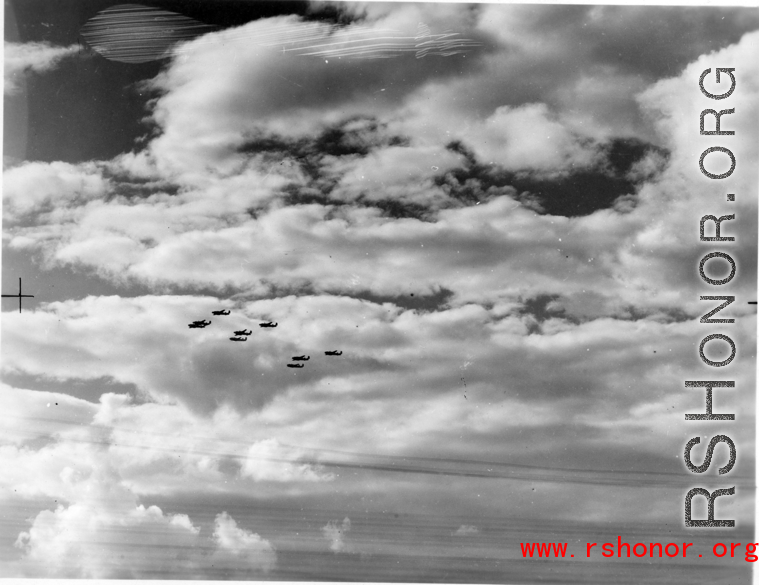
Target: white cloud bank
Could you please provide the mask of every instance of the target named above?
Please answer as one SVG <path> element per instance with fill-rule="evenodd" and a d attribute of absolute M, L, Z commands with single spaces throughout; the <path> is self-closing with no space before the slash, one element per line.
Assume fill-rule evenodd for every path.
<path fill-rule="evenodd" d="M 28 577 L 90 578 L 101 579 L 190 578 L 219 576 L 244 578 L 256 573 L 267 573 L 276 566 L 276 554 L 270 542 L 251 532 L 238 527 L 235 521 L 224 511 L 217 516 L 211 539 L 203 538 L 188 516 L 183 514 L 165 514 L 156 506 L 146 507 L 137 503 L 134 495 L 119 483 L 117 478 L 99 470 L 85 479 L 77 479 L 74 471 L 67 466 L 62 473 L 63 481 L 72 484 L 77 493 L 75 501 L 67 506 L 59 505 L 54 511 L 44 510 L 35 517 L 29 530 L 20 533 L 14 545 L 22 551 L 22 559 L 15 563 L 18 572 Z"/>

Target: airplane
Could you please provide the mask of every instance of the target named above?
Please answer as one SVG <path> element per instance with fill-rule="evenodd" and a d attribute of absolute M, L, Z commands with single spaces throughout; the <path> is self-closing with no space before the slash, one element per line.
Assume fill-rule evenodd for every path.
<path fill-rule="evenodd" d="M 252 334 L 252 331 L 248 331 L 244 329 L 243 330 L 237 331 L 234 332 L 235 335 L 240 336 L 240 335 L 247 336 Z"/>
<path fill-rule="evenodd" d="M 303 368 L 304 366 L 304 364 L 287 364 L 287 367 L 292 368 Z"/>
<path fill-rule="evenodd" d="M 217 311 L 212 311 L 212 314 L 215 315 L 228 315 L 230 314 L 230 310 L 219 310 Z"/>
<path fill-rule="evenodd" d="M 342 355 L 343 352 L 341 351 L 334 350 L 332 351 L 327 351 L 326 350 L 325 355 L 332 356 L 338 356 Z"/>
<path fill-rule="evenodd" d="M 210 322 L 212 321 L 205 322 L 207 321 L 195 321 L 187 326 L 190 328 L 204 328 L 212 323 Z"/>
<path fill-rule="evenodd" d="M 291 359 L 294 361 L 308 361 L 310 358 L 310 356 L 300 355 L 302 356 L 293 356 Z"/>
<path fill-rule="evenodd" d="M 230 337 L 229 339 L 233 341 L 247 341 L 247 337 L 242 337 L 236 336 L 234 337 Z"/>
<path fill-rule="evenodd" d="M 259 327 L 266 328 L 270 328 L 277 327 L 278 325 L 278 323 L 272 323 L 271 321 L 269 322 L 259 324 Z"/>

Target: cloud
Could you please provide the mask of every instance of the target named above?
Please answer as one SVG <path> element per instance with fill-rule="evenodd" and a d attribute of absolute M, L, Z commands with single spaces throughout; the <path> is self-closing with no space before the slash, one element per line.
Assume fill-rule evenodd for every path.
<path fill-rule="evenodd" d="M 69 217 L 60 211 L 61 207 L 75 209 L 91 201 L 104 198 L 110 191 L 111 183 L 102 173 L 100 165 L 93 163 L 84 163 L 75 165 L 58 161 L 49 163 L 35 162 L 26 163 L 4 171 L 3 176 L 3 212 L 9 222 L 22 222 L 29 219 L 30 214 L 49 214 L 47 222 L 54 223 L 65 222 Z"/>
<path fill-rule="evenodd" d="M 559 102 L 502 103 L 483 113 L 444 100 L 464 89 L 444 71 L 432 70 L 393 96 L 394 109 L 362 94 L 349 96 L 357 111 L 345 113 L 330 94 L 293 108 L 268 94 L 270 87 L 258 81 L 273 76 L 259 50 L 236 37 L 275 25 L 261 21 L 194 40 L 155 83 L 162 90 L 153 110 L 160 132 L 145 151 L 101 165 L 28 164 L 12 169 L 4 179 L 10 217 L 6 237 L 16 250 L 44 250 L 48 262 L 94 267 L 101 276 L 116 280 L 128 278 L 155 286 L 210 287 L 220 290 L 229 285 L 262 296 L 274 291 L 305 290 L 353 295 L 363 291 L 381 295 L 432 294 L 440 288 L 453 291 L 453 303 L 484 302 L 508 275 L 521 274 L 517 295 L 564 294 L 567 313 L 589 303 L 578 301 L 589 278 L 596 282 L 598 315 L 623 315 L 629 305 L 646 314 L 681 305 L 692 290 L 672 287 L 652 289 L 644 283 L 653 262 L 669 277 L 696 287 L 684 242 L 674 241 L 665 250 L 647 251 L 640 238 L 658 240 L 659 218 L 677 209 L 678 198 L 660 198 L 659 192 L 677 192 L 684 150 L 660 121 L 651 125 L 650 140 L 659 124 L 661 149 L 585 130 Z M 277 69 L 277 75 L 291 75 L 315 87 L 317 82 L 295 57 Z M 674 86 L 671 80 L 646 90 L 637 115 L 656 114 L 655 93 Z M 598 213 L 581 223 L 537 214 L 532 210 L 569 215 L 596 196 L 598 201 L 578 214 Z M 490 79 L 480 70 L 490 54 L 485 49 L 468 71 L 477 80 Z M 473 30 L 489 26 L 477 10 L 460 21 Z M 341 79 L 352 76 L 350 64 L 340 63 L 327 73 Z M 510 14 L 537 27 L 534 13 L 503 7 Z M 640 157 L 628 168 L 611 171 L 615 158 Z M 189 135 L 196 127 L 184 119 L 203 120 L 202 140 Z M 293 123 L 295 111 L 311 125 L 299 129 Z M 270 111 L 282 116 L 282 128 L 263 115 Z M 261 100 L 240 97 L 253 85 Z M 604 19 L 607 12 L 569 12 Z M 307 26 L 294 17 L 286 17 L 287 26 Z M 678 270 L 662 270 L 664 256 Z M 681 213 L 676 228 L 693 219 Z M 411 18 L 403 9 L 391 19 Z M 377 26 L 390 15 L 377 13 Z M 737 47 L 750 46 L 750 35 Z M 672 150 L 671 162 L 660 153 Z M 217 170 L 198 173 L 200 167 Z"/>
<path fill-rule="evenodd" d="M 236 521 L 225 512 L 221 512 L 215 519 L 213 537 L 217 547 L 212 556 L 213 565 L 215 569 L 223 574 L 225 578 L 241 577 L 256 571 L 268 573 L 276 566 L 276 554 L 270 542 L 260 537 L 259 535 L 238 527 Z"/>
<path fill-rule="evenodd" d="M 202 94 L 193 94 L 192 108 L 208 108 L 209 137 L 234 126 L 238 148 L 218 150 L 219 161 L 236 161 L 227 171 L 182 178 L 186 185 L 175 192 L 159 187 L 145 196 L 123 193 L 125 181 L 94 165 L 78 167 L 33 163 L 13 169 L 4 180 L 12 213 L 6 235 L 12 248 L 23 250 L 44 249 L 48 261 L 93 267 L 110 279 L 132 278 L 155 286 L 230 286 L 264 296 L 275 290 L 304 290 L 348 294 L 366 291 L 381 295 L 430 294 L 442 288 L 453 291 L 455 303 L 484 302 L 484 291 L 493 291 L 510 274 L 521 274 L 518 295 L 559 294 L 577 298 L 591 278 L 601 291 L 600 314 L 621 315 L 630 304 L 645 312 L 682 305 L 698 284 L 686 255 L 692 253 L 681 237 L 654 251 L 642 243 L 647 238 L 660 244 L 661 218 L 678 209 L 680 198 L 658 195 L 679 192 L 686 146 L 660 120 L 661 140 L 673 158 L 668 162 L 644 143 L 602 142 L 573 128 L 564 113 L 544 103 L 499 106 L 482 122 L 471 120 L 449 135 L 437 118 L 450 113 L 437 102 L 422 108 L 410 105 L 437 81 L 431 81 L 405 96 L 405 105 L 393 113 L 369 107 L 370 116 L 289 137 L 262 134 L 268 127 L 253 121 L 247 136 L 234 108 L 227 112 L 235 121 L 220 119 L 226 99 L 206 103 Z M 622 194 L 616 208 L 600 210 L 580 223 L 553 216 L 537 216 L 532 209 L 556 210 L 555 200 L 566 212 L 597 195 L 613 195 L 594 205 L 608 207 Z M 140 160 L 139 172 L 155 172 L 155 185 L 167 185 L 180 176 L 167 173 L 159 152 L 152 149 Z M 165 100 L 186 99 L 184 86 L 169 83 L 187 65 L 177 61 L 167 73 Z M 653 289 L 646 285 L 652 262 L 666 277 L 688 285 Z M 603 166 L 630 155 L 642 157 L 622 173 L 636 178 L 629 184 Z M 171 116 L 160 121 L 163 131 L 153 144 L 192 125 L 176 127 Z M 481 160 L 466 162 L 466 147 L 455 150 L 445 145 L 458 136 Z M 653 87 L 640 98 L 646 112 L 657 118 L 654 93 Z M 668 230 L 676 234 L 692 216 L 674 213 L 679 219 Z M 551 181 L 520 178 L 518 172 L 549 174 Z M 123 158 L 110 166 L 132 169 L 139 158 Z M 752 41 L 750 36 L 733 50 L 745 54 Z M 218 93 L 231 88 L 229 80 L 214 87 Z M 216 56 L 217 44 L 198 46 Z M 59 187 L 61 192 L 53 209 L 51 195 Z M 422 121 L 430 132 L 415 132 Z M 663 270 L 665 257 L 675 270 Z M 179 116 L 183 101 L 170 111 Z M 181 74 L 195 80 L 193 69 Z M 674 87 L 672 80 L 655 87 Z M 23 218 L 36 214 L 33 225 Z M 197 144 L 184 137 L 181 145 Z M 29 178 L 45 177 L 38 185 Z M 99 253 L 106 245 L 113 253 Z"/>
<path fill-rule="evenodd" d="M 17 564 L 20 574 L 31 577 L 95 578 L 104 579 L 164 578 L 168 573 L 175 577 L 242 577 L 257 573 L 267 573 L 276 567 L 276 554 L 271 544 L 257 534 L 237 527 L 236 521 L 224 511 L 216 517 L 211 543 L 206 543 L 188 517 L 183 514 L 166 515 L 156 506 L 145 507 L 141 505 L 130 507 L 116 501 L 115 496 L 129 498 L 127 493 L 109 486 L 107 494 L 99 493 L 100 502 L 93 497 L 85 501 L 40 512 L 33 520 L 29 531 L 20 533 L 15 544 L 24 556 Z"/>
<path fill-rule="evenodd" d="M 481 124 L 475 126 L 463 136 L 468 144 L 472 144 L 478 156 L 487 161 L 494 161 L 509 170 L 532 170 L 558 172 L 565 172 L 574 167 L 587 167 L 598 161 L 600 153 L 594 148 L 591 140 L 575 134 L 551 114 L 546 104 L 527 104 L 516 108 L 501 106 Z"/>
<path fill-rule="evenodd" d="M 475 526 L 471 525 L 461 525 L 454 533 L 455 536 L 467 536 L 479 533 L 479 529 Z"/>
<path fill-rule="evenodd" d="M 173 574 L 192 575 L 192 570 L 182 558 L 193 545 L 198 532 L 184 515 L 165 516 L 159 508 L 138 506 L 121 515 L 113 511 L 80 504 L 74 504 L 68 507 L 59 506 L 54 512 L 42 511 L 36 517 L 29 531 L 19 534 L 16 545 L 24 553 L 23 564 L 27 575 L 75 578 L 135 578 L 148 577 L 157 578 L 164 573 L 166 565 L 171 565 Z M 160 547 L 169 548 L 166 553 Z"/>
<path fill-rule="evenodd" d="M 351 520 L 347 517 L 341 522 L 334 520 L 330 520 L 322 529 L 323 535 L 330 543 L 330 550 L 336 554 L 350 552 L 351 548 L 345 541 L 345 536 L 351 529 Z"/>
<path fill-rule="evenodd" d="M 198 544 L 198 530 L 185 514 L 166 515 L 156 506 L 145 507 L 136 503 L 134 495 L 121 485 L 113 472 L 102 466 L 84 478 L 67 466 L 61 474 L 63 481 L 71 486 L 73 502 L 69 506 L 59 505 L 54 511 L 44 510 L 36 515 L 29 530 L 19 534 L 15 544 L 23 553 L 19 566 L 20 572 L 27 576 L 55 576 L 71 578 L 156 578 L 164 572 L 169 563 L 176 574 L 191 575 L 193 567 L 188 558 L 188 552 Z"/>
<path fill-rule="evenodd" d="M 253 444 L 248 451 L 247 457 L 242 464 L 240 472 L 243 477 L 249 477 L 256 481 L 290 482 L 297 481 L 328 481 L 334 479 L 334 475 L 326 474 L 313 465 L 297 462 L 306 454 L 301 450 L 283 446 L 275 439 L 268 439 Z"/>
<path fill-rule="evenodd" d="M 70 428 L 72 424 L 86 424 L 92 420 L 98 409 L 91 403 L 68 395 L 51 392 L 32 392 L 11 387 L 2 383 L 0 401 L 6 419 L 4 423 L 4 440 L 6 444 L 22 445 L 37 440 L 53 438 L 60 432 Z"/>
<path fill-rule="evenodd" d="M 637 520 L 679 519 L 670 503 L 681 486 L 682 414 L 703 406 L 702 398 L 682 384 L 698 362 L 699 316 L 705 312 L 694 233 L 700 216 L 724 197 L 697 174 L 698 154 L 712 142 L 694 137 L 699 73 L 715 62 L 735 64 L 743 97 L 732 127 L 746 130 L 730 140 L 740 151 L 739 171 L 727 184 L 741 221 L 724 229 L 741 237 L 736 254 L 740 276 L 726 294 L 753 294 L 757 204 L 750 197 L 757 151 L 748 137 L 756 128 L 757 85 L 753 72 L 756 32 L 727 47 L 735 32 L 719 29 L 717 53 L 689 35 L 688 50 L 655 63 L 615 51 L 631 43 L 625 23 L 639 27 L 651 13 L 594 7 L 442 7 L 367 5 L 367 27 L 457 27 L 484 46 L 455 59 L 399 59 L 370 66 L 286 56 L 280 60 L 242 40 L 279 24 L 304 31 L 300 18 L 265 19 L 189 42 L 153 83 L 155 136 L 143 150 L 110 160 L 82 164 L 27 162 L 5 173 L 5 241 L 13 250 L 77 268 L 88 268 L 122 286 L 122 295 L 41 303 L 35 311 L 3 316 L 3 370 L 57 391 L 13 390 L 4 401 L 15 420 L 2 447 L 4 496 L 32 504 L 35 498 L 61 499 L 68 504 L 43 512 L 18 542 L 29 566 L 46 554 L 53 574 L 156 577 L 171 562 L 178 574 L 245 578 L 245 571 L 273 572 L 280 537 L 258 536 L 223 498 L 254 498 L 277 509 L 328 511 L 336 519 L 361 497 L 380 511 L 429 505 L 431 491 L 454 509 L 439 534 L 486 531 L 507 480 L 515 503 L 533 508 L 538 517 L 628 519 L 630 507 L 617 505 L 625 497 L 654 501 Z M 66 396 L 73 383 L 107 377 L 135 388 L 135 396 L 104 393 L 97 405 Z M 166 506 L 150 507 L 148 498 L 220 502 L 205 516 L 213 531 Z M 322 520 L 310 528 L 335 553 L 350 552 L 349 521 Z M 754 309 L 735 303 L 733 333 L 742 355 L 754 355 Z M 667 9 L 653 26 L 658 44 L 687 17 Z M 153 546 L 144 563 L 120 527 L 146 531 Z M 753 373 L 748 359 L 735 361 L 725 372 L 749 386 Z M 104 553 L 89 554 L 92 525 L 109 534 Z M 89 501 L 86 488 L 122 498 L 122 508 Z M 718 411 L 739 410 L 739 393 L 721 392 Z M 753 426 L 740 420 L 733 439 L 752 445 Z M 285 368 L 290 356 L 312 355 L 302 371 Z M 253 329 L 245 344 L 228 341 L 233 329 Z M 207 329 L 189 330 L 186 323 L 203 317 L 214 321 Z M 704 12 L 690 12 L 699 23 L 718 23 Z M 281 323 L 275 330 L 255 327 L 269 318 Z M 130 551 L 122 564 L 114 552 L 119 545 Z M 156 293 L 136 295 L 134 281 Z M 211 316 L 217 308 L 230 308 L 230 317 Z M 555 442 L 569 446 L 558 462 Z M 192 552 L 179 558 L 171 542 Z M 326 349 L 343 349 L 343 356 L 326 357 Z"/>
<path fill-rule="evenodd" d="M 76 54 L 79 48 L 75 45 L 65 47 L 55 46 L 47 42 L 14 43 L 5 41 L 4 46 L 4 91 L 5 95 L 15 93 L 20 90 L 19 80 L 22 73 L 29 71 L 33 71 L 37 73 L 42 73 L 52 69 L 64 58 Z"/>
<path fill-rule="evenodd" d="M 224 512 L 217 515 L 211 538 L 204 538 L 188 516 L 180 513 L 166 514 L 158 506 L 141 504 L 129 478 L 135 464 L 139 464 L 139 455 L 128 462 L 118 448 L 109 450 L 109 442 L 135 445 L 135 434 L 111 426 L 108 419 L 125 406 L 124 398 L 109 394 L 104 399 L 93 423 L 70 423 L 68 429 L 56 432 L 53 426 L 54 441 L 38 449 L 32 444 L 19 448 L 1 446 L 0 453 L 10 472 L 3 480 L 15 497 L 33 498 L 43 494 L 56 499 L 54 509 L 40 511 L 30 521 L 32 526 L 18 534 L 15 544 L 22 556 L 7 567 L 16 576 L 82 578 L 164 578 L 168 572 L 175 577 L 194 577 L 243 576 L 258 572 L 270 572 L 276 565 L 276 554 L 270 542 L 254 533 L 237 527 L 234 519 Z M 28 400 L 43 400 L 48 397 L 36 392 L 14 391 Z M 155 448 L 172 440 L 153 434 Z M 142 436 L 150 449 L 151 437 L 149 433 Z M 159 480 L 160 474 L 152 473 L 152 480 Z"/>

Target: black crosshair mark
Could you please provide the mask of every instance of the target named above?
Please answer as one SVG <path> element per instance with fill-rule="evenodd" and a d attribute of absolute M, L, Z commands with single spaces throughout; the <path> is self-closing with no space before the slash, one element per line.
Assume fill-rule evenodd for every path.
<path fill-rule="evenodd" d="M 0 296 L 5 297 L 11 297 L 16 298 L 16 296 L 19 300 L 19 313 L 21 313 L 21 303 L 22 303 L 21 299 L 25 297 L 29 297 L 33 299 L 34 295 L 24 295 L 20 293 L 22 293 L 21 282 L 21 277 L 19 277 L 19 291 L 17 295 L 3 294 Z"/>

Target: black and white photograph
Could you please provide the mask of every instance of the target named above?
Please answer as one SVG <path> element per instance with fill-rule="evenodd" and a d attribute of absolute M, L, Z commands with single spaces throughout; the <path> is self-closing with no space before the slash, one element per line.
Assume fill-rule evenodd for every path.
<path fill-rule="evenodd" d="M 532 584 L 750 584 L 759 556 L 755 527 L 757 249 L 759 178 L 759 7 L 747 5 L 637 5 L 289 0 L 4 0 L 4 45 L 0 443 L 0 578 Z"/>

